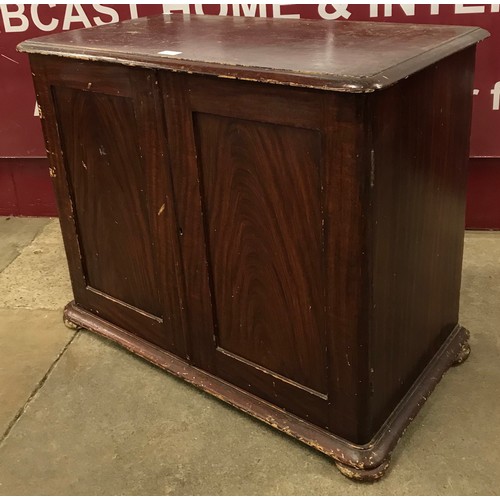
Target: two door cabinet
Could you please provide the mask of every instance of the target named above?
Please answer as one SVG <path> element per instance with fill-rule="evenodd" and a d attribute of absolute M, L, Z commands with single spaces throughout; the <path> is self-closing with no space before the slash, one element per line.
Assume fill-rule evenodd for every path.
<path fill-rule="evenodd" d="M 65 320 L 109 338 L 160 367 L 332 457 L 342 473 L 354 479 L 372 480 L 382 476 L 397 440 L 448 367 L 467 358 L 469 333 L 458 324 L 465 198 L 475 45 L 488 34 L 480 28 L 173 15 L 140 19 L 43 37 L 21 43 L 20 50 L 29 53 L 75 299 L 65 308 Z"/>

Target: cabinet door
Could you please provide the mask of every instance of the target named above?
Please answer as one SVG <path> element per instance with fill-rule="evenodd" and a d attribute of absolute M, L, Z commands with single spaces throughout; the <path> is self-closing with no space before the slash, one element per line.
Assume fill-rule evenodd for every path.
<path fill-rule="evenodd" d="M 185 351 L 178 286 L 178 262 L 177 237 L 164 137 L 164 130 L 155 72 L 142 69 L 35 56 L 32 61 L 51 167 L 58 199 L 62 227 L 76 303 L 103 318 L 153 343 L 183 356 Z"/>
<path fill-rule="evenodd" d="M 193 363 L 248 391 L 323 427 L 328 427 L 327 350 L 325 335 L 325 283 L 323 198 L 321 166 L 321 141 L 322 101 L 318 93 L 240 82 L 227 82 L 212 78 L 164 74 L 161 79 L 165 95 L 167 126 L 171 148 L 174 188 L 177 204 L 186 281 L 188 315 Z"/>

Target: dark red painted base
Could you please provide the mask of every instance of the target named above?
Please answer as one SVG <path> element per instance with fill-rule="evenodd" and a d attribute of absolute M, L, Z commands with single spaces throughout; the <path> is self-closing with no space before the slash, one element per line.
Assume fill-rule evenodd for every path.
<path fill-rule="evenodd" d="M 48 172 L 48 163 L 46 158 L 0 158 L 0 216 L 58 216 L 54 192 Z M 470 164 L 467 197 L 466 229 L 481 229 L 500 230 L 500 158 L 470 158 Z"/>

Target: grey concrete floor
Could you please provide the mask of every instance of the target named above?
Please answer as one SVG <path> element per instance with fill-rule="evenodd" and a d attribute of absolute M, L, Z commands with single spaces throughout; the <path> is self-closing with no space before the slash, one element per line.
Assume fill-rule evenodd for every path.
<path fill-rule="evenodd" d="M 367 485 L 354 483 L 341 476 L 326 457 L 206 395 L 89 332 L 67 330 L 62 323 L 62 307 L 72 298 L 66 263 L 57 219 L 0 219 L 0 494 L 23 495 L 204 494 L 332 495 L 427 494 L 500 494 L 500 310 L 500 233 L 468 232 L 466 238 L 461 303 L 461 322 L 472 331 L 472 355 L 465 364 L 448 372 L 402 439 L 394 453 L 391 471 L 378 483 Z"/>

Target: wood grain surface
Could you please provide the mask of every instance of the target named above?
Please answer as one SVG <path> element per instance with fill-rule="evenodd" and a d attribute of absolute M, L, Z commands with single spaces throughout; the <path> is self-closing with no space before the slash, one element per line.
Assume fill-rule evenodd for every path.
<path fill-rule="evenodd" d="M 165 72 L 160 74 L 160 83 L 163 90 L 184 272 L 191 360 L 195 365 L 228 380 L 258 396 L 324 427 L 328 427 L 327 371 L 324 322 L 313 317 L 313 311 L 319 311 L 320 319 L 324 306 L 323 293 L 312 280 L 324 266 L 322 243 L 320 129 L 322 121 L 322 99 L 319 94 L 291 88 L 284 94 L 271 85 L 262 86 Z M 243 278 L 244 293 L 253 303 L 247 311 L 237 290 L 235 302 L 229 291 Z M 230 226 L 222 221 L 219 202 L 232 213 Z M 290 215 L 315 217 L 302 226 L 292 223 Z M 278 294 L 265 301 L 263 285 L 271 285 Z M 253 343 L 249 355 L 245 354 L 242 334 Z M 311 208 L 300 205 L 305 195 L 314 196 Z M 323 365 L 317 369 L 306 368 L 311 360 L 319 360 Z M 305 245 L 309 239 L 314 255 L 308 258 Z M 242 192 L 235 197 L 227 191 L 229 185 Z M 239 225 L 241 230 L 239 242 L 231 240 Z M 271 163 L 270 156 L 276 150 L 278 164 Z M 289 107 L 287 97 L 294 99 L 296 106 Z M 235 307 L 234 312 L 219 306 L 220 300 L 224 306 Z M 291 350 L 293 356 L 289 362 L 284 358 Z M 274 177 L 269 177 L 274 166 L 278 167 Z M 232 256 L 227 253 L 232 245 L 235 251 Z M 252 178 L 250 191 L 245 183 Z M 210 133 L 210 141 L 201 138 Z"/>
<path fill-rule="evenodd" d="M 369 117 L 367 113 L 368 96 L 361 94 L 351 94 L 341 95 L 332 93 L 325 96 L 323 116 L 324 152 L 323 157 L 324 173 L 326 308 L 326 334 L 329 365 L 329 392 L 332 403 L 329 408 L 330 428 L 352 442 L 363 443 L 367 441 L 366 428 L 369 399 L 369 379 L 368 366 L 371 311 L 369 306 L 371 272 L 368 248 L 370 210 L 368 193 L 370 188 L 368 163 L 369 153 L 367 140 L 369 135 Z"/>
<path fill-rule="evenodd" d="M 459 321 L 459 304 L 465 216 L 465 196 L 473 83 L 474 47 L 457 53 L 394 87 L 373 95 L 372 109 L 373 131 L 372 248 L 373 268 L 372 323 L 370 367 L 372 389 L 369 434 L 378 429 Z"/>
<path fill-rule="evenodd" d="M 56 189 L 60 218 L 76 303 L 130 331 L 135 331 L 144 338 L 183 357 L 187 355 L 182 299 L 182 287 L 177 240 L 177 227 L 168 169 L 168 157 L 165 153 L 164 125 L 158 89 L 153 73 L 143 69 L 68 61 L 58 58 L 32 56 L 31 61 L 49 159 L 51 175 Z"/>
<path fill-rule="evenodd" d="M 160 318 L 162 314 L 159 298 L 159 289 L 155 274 L 153 256 L 154 250 L 149 222 L 146 183 L 137 142 L 137 125 L 135 120 L 133 103 L 131 99 L 72 89 L 56 87 L 53 92 L 57 108 L 58 119 L 63 133 L 63 148 L 68 168 L 68 175 L 77 209 L 77 221 L 79 236 L 83 251 L 87 285 L 99 291 Z M 130 238 L 134 235 L 140 235 L 132 244 Z M 102 273 L 102 263 L 106 263 L 107 271 Z"/>
<path fill-rule="evenodd" d="M 325 354 L 323 333 L 324 319 L 321 185 L 319 167 L 321 149 L 319 132 L 204 114 L 196 114 L 194 120 L 197 142 L 205 220 L 211 270 L 217 341 L 219 347 L 310 388 L 326 394 Z"/>

